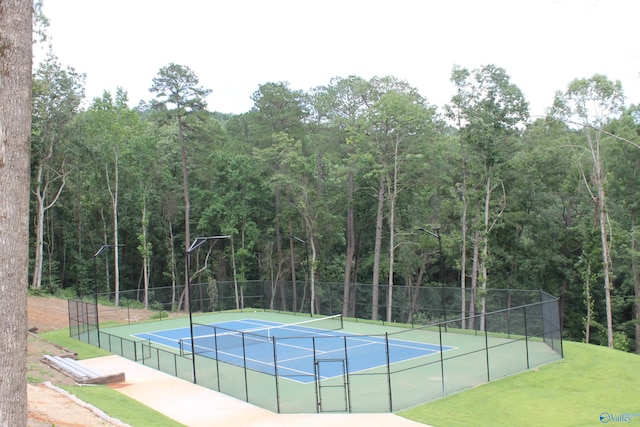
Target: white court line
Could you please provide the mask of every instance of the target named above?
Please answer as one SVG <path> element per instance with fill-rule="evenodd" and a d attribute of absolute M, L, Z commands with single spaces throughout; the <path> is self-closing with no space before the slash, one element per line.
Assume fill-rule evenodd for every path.
<path fill-rule="evenodd" d="M 138 339 L 139 340 L 134 342 L 144 343 L 148 341 L 148 342 L 152 343 L 156 346 L 162 346 L 170 349 L 175 351 L 176 349 L 179 350 L 179 343 L 177 348 L 171 345 L 164 344 L 164 343 L 153 340 L 145 339 L 138 337 L 134 335 L 129 335 Z M 161 339 L 178 343 L 180 341 L 172 338 L 169 338 L 159 335 L 152 333 L 144 333 L 144 335 L 147 335 Z M 143 334 L 138 334 L 141 335 Z"/>
<path fill-rule="evenodd" d="M 240 355 L 234 353 L 230 353 L 222 351 L 218 351 L 218 354 L 223 354 L 242 361 L 246 360 L 251 361 L 257 364 L 266 366 L 274 368 L 274 373 L 276 365 L 272 362 L 269 362 L 261 360 L 254 359 Z M 310 373 L 310 372 L 300 370 L 288 367 L 281 367 L 278 362 L 278 376 L 288 379 L 291 379 L 280 374 L 280 371 L 284 370 L 306 376 L 311 376 L 315 377 L 315 372 Z M 222 362 L 229 363 L 233 363 L 228 361 L 221 360 Z M 291 380 L 298 382 L 307 384 L 304 382 L 295 380 Z M 243 365 L 233 364 L 236 366 L 241 366 Z M 272 375 L 270 372 L 266 374 Z M 309 356 L 305 356 L 305 358 Z"/>
<path fill-rule="evenodd" d="M 208 351 L 203 352 L 222 355 L 241 361 L 246 360 L 257 365 L 272 368 L 275 374 L 277 368 L 278 376 L 295 382 L 307 384 L 311 382 L 299 381 L 281 373 L 284 371 L 308 377 L 316 377 L 316 371 L 310 372 L 283 366 L 283 364 L 311 358 L 315 348 L 306 346 L 287 344 L 286 340 L 299 339 L 312 340 L 315 335 L 321 339 L 330 338 L 354 341 L 363 343 L 358 345 L 347 345 L 347 350 L 360 348 L 375 345 L 384 345 L 387 341 L 381 336 L 373 339 L 369 336 L 301 326 L 305 329 L 295 329 L 297 325 L 287 328 L 287 324 L 268 321 L 262 321 L 258 319 L 243 319 L 219 323 L 223 324 L 232 322 L 267 328 L 281 326 L 282 330 L 304 333 L 310 330 L 323 331 L 311 336 L 287 337 L 273 337 L 278 345 L 308 352 L 308 354 L 286 359 L 278 359 L 277 363 L 255 359 L 238 354 L 222 351 L 195 345 Z M 430 343 L 421 343 L 413 341 L 388 338 L 390 347 L 406 348 L 426 352 L 417 356 L 400 360 L 393 364 L 417 359 L 457 348 L 450 346 L 441 346 Z M 146 335 L 177 343 L 190 337 L 182 337 L 175 339 L 152 333 L 143 333 Z M 339 352 L 344 353 L 344 346 L 336 349 L 326 350 L 315 349 L 315 354 L 325 356 L 329 354 Z M 215 328 L 236 330 L 222 326 L 200 324 L 195 326 L 203 328 Z M 378 366 L 352 371 L 359 372 L 377 368 Z M 153 341 L 155 344 L 175 349 L 171 346 Z M 180 328 L 166 329 L 166 331 L 188 328 Z M 333 378 L 321 376 L 320 380 Z M 237 330 L 239 332 L 252 332 L 248 331 Z M 266 373 L 271 374 L 271 369 Z M 434 348 L 426 348 L 427 345 Z M 231 360 L 226 363 L 233 363 Z M 194 353 L 198 355 L 203 353 Z"/>

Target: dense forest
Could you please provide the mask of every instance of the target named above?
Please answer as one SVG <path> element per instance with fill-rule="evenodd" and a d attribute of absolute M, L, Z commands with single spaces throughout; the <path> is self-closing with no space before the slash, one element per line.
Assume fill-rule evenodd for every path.
<path fill-rule="evenodd" d="M 388 286 L 445 286 L 484 289 L 540 289 L 560 297 L 565 337 L 640 352 L 640 232 L 636 189 L 640 183 L 640 107 L 625 105 L 622 85 L 601 75 L 577 79 L 560 88 L 546 117 L 529 117 L 527 100 L 503 68 L 491 64 L 474 69 L 453 66 L 450 82 L 456 93 L 446 106 L 434 106 L 409 83 L 388 75 L 367 80 L 356 76 L 337 77 L 319 87 L 296 91 L 285 82 L 266 82 L 255 89 L 251 110 L 239 115 L 207 111 L 206 99 L 211 93 L 187 65 L 167 64 L 149 84 L 150 100 L 131 109 L 125 88 L 88 101 L 84 95 L 84 76 L 51 55 L 34 67 L 32 144 L 31 257 L 31 291 L 91 294 L 97 250 L 109 249 L 100 266 L 108 266 L 114 291 L 174 286 L 185 282 L 186 252 L 196 236 L 229 236 L 233 243 L 218 254 L 217 280 L 229 280 L 234 273 L 242 281 L 265 279 L 280 283 L 303 276 L 312 281 L 342 283 L 346 302 L 354 283 Z"/>

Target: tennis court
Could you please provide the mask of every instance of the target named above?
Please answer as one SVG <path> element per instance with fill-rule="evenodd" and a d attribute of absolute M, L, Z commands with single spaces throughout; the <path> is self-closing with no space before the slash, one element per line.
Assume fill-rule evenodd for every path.
<path fill-rule="evenodd" d="M 361 335 L 342 331 L 343 327 L 342 317 L 338 315 L 288 324 L 261 319 L 250 318 L 206 324 L 193 324 L 193 341 L 188 327 L 161 330 L 133 335 L 136 339 L 145 340 L 180 351 L 181 355 L 195 354 L 272 375 L 303 383 L 325 380 L 378 368 L 451 350 L 455 347 L 436 344 L 394 339 L 383 336 Z"/>
<path fill-rule="evenodd" d="M 461 301 L 460 288 L 426 288 L 421 291 L 421 311 L 410 316 L 416 323 L 373 321 L 367 313 L 354 317 L 331 316 L 342 305 L 332 284 L 318 285 L 317 293 L 323 297 L 313 317 L 304 306 L 305 298 L 287 300 L 287 307 L 297 307 L 293 312 L 278 307 L 266 283 L 262 292 L 250 292 L 249 284 L 243 288 L 243 302 L 236 298 L 234 283 L 218 283 L 216 299 L 192 299 L 194 311 L 180 317 L 159 316 L 153 321 L 130 322 L 124 325 L 98 325 L 98 314 L 92 302 L 69 300 L 70 335 L 147 366 L 278 413 L 348 412 L 371 413 L 397 411 L 563 358 L 558 299 L 539 291 L 491 291 L 486 296 L 487 312 L 463 318 L 453 316 Z M 193 295 L 206 296 L 205 289 L 196 286 Z M 164 301 L 164 292 L 154 289 L 154 297 Z M 397 318 L 404 318 L 403 306 L 397 308 Z M 250 300 L 253 307 L 234 309 L 233 305 L 247 306 Z M 443 320 L 429 323 L 430 318 Z"/>

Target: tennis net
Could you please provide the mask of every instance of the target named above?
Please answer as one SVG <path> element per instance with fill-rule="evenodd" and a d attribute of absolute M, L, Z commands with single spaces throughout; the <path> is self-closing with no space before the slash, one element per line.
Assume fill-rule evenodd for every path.
<path fill-rule="evenodd" d="M 311 319 L 299 322 L 242 330 L 231 329 L 214 325 L 192 324 L 196 326 L 202 326 L 213 329 L 213 333 L 195 336 L 191 337 L 186 337 L 179 340 L 180 355 L 199 354 L 221 351 L 237 347 L 259 344 L 271 343 L 279 337 L 304 337 L 318 335 L 331 331 L 343 329 L 343 319 L 342 314 L 335 315 Z"/>

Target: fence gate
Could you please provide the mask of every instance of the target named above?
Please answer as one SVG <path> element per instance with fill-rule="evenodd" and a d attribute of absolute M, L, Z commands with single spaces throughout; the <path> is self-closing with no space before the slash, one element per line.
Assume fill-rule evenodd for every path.
<path fill-rule="evenodd" d="M 347 371 L 346 359 L 316 359 L 315 364 L 317 392 L 317 402 L 318 412 L 350 412 L 349 393 L 349 385 Z"/>

